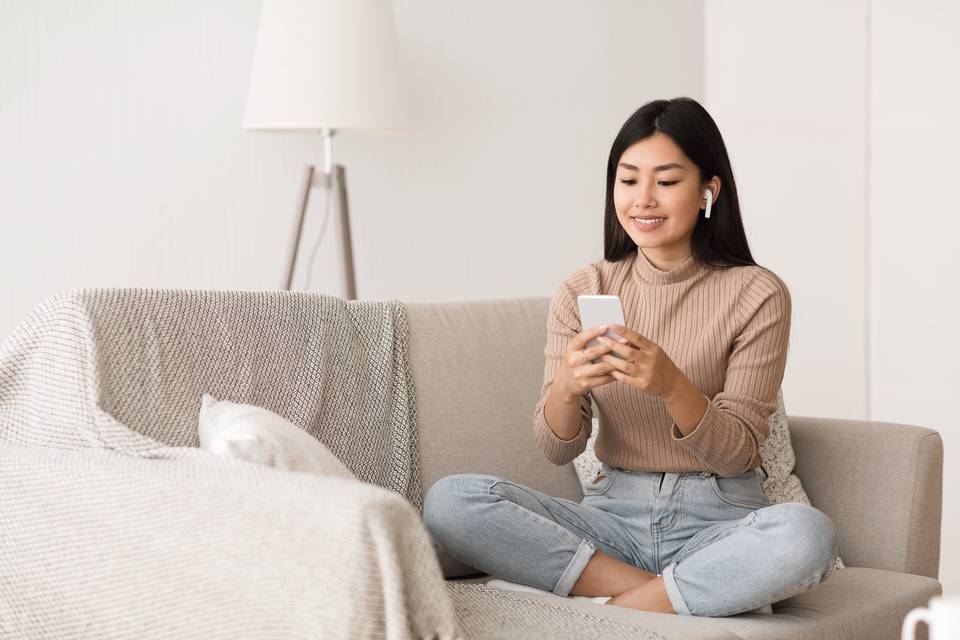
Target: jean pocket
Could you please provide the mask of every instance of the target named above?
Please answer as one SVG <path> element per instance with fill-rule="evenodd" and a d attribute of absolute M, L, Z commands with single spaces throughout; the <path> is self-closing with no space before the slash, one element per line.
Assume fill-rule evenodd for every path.
<path fill-rule="evenodd" d="M 593 480 L 585 485 L 583 489 L 584 496 L 598 496 L 607 493 L 613 484 L 616 477 L 616 473 L 608 467 L 604 466 Z"/>
<path fill-rule="evenodd" d="M 710 483 L 718 498 L 728 504 L 735 506 L 756 509 L 771 505 L 763 490 L 761 477 L 754 469 L 741 475 L 729 477 L 710 475 Z"/>

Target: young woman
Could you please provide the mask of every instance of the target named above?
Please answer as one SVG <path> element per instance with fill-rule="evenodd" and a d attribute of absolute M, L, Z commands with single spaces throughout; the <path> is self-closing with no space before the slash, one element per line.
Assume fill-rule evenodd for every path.
<path fill-rule="evenodd" d="M 639 609 L 702 616 L 727 616 L 751 611 L 772 612 L 770 604 L 810 589 L 828 578 L 835 564 L 838 540 L 833 522 L 819 510 L 799 503 L 771 505 L 762 491 L 759 446 L 766 436 L 786 364 L 792 305 L 787 287 L 774 273 L 754 263 L 745 237 L 732 169 L 721 134 L 707 110 L 690 98 L 651 101 L 629 116 L 613 143 L 607 166 L 603 259 L 575 271 L 560 284 L 550 306 L 544 382 L 532 426 L 539 449 L 553 464 L 564 465 L 584 451 L 592 426 L 591 396 L 599 410 L 601 426 L 594 449 L 602 467 L 579 503 L 551 496 L 493 475 L 459 474 L 444 477 L 431 487 L 424 500 L 424 521 L 438 548 L 495 577 L 566 596 L 613 596 L 606 603 Z M 626 326 L 610 326 L 619 337 L 589 349 L 588 341 L 607 332 L 607 327 L 581 327 L 576 300 L 580 294 L 615 294 L 621 296 Z M 713 192 L 709 211 L 706 190 Z"/>

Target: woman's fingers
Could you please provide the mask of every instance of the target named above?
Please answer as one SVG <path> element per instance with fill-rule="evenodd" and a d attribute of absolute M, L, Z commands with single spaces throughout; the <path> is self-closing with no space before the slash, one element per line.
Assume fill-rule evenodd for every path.
<path fill-rule="evenodd" d="M 611 366 L 611 370 L 616 370 L 629 375 L 631 369 L 635 366 L 635 363 L 624 358 L 619 358 L 613 355 L 608 358 L 604 357 L 604 362 Z"/>
<path fill-rule="evenodd" d="M 593 347 L 580 352 L 580 354 L 576 361 L 574 368 L 580 367 L 595 366 L 602 363 L 593 361 L 603 357 L 610 352 L 610 349 L 602 345 L 598 347 Z"/>
<path fill-rule="evenodd" d="M 615 379 L 612 375 L 608 375 L 604 374 L 604 375 L 595 376 L 584 380 L 584 385 L 589 388 L 592 388 L 601 384 L 615 381 Z"/>
<path fill-rule="evenodd" d="M 633 346 L 629 343 L 623 343 L 616 340 L 612 340 L 608 338 L 601 337 L 597 340 L 603 345 L 609 346 L 612 352 L 627 358 L 631 356 L 635 350 L 641 351 L 643 350 Z"/>
<path fill-rule="evenodd" d="M 594 365 L 592 365 L 586 368 L 585 375 L 590 377 L 603 375 L 611 372 L 615 368 L 606 362 L 601 362 Z"/>
<path fill-rule="evenodd" d="M 584 351 L 585 360 L 588 361 L 598 358 L 612 351 L 610 346 L 605 344 L 601 344 L 590 348 Z"/>
<path fill-rule="evenodd" d="M 607 332 L 609 328 L 608 324 L 582 331 L 575 336 L 571 342 L 571 346 L 576 350 L 581 350 L 585 349 L 589 341 L 594 338 Z"/>
<path fill-rule="evenodd" d="M 610 328 L 612 332 L 627 339 L 627 344 L 639 349 L 643 350 L 649 347 L 652 342 L 648 339 L 635 331 L 620 325 L 612 325 Z"/>
<path fill-rule="evenodd" d="M 582 366 L 588 366 L 594 364 L 592 361 L 597 359 L 610 352 L 610 348 L 604 345 L 600 345 L 579 351 L 571 351 L 570 359 L 572 360 L 571 368 L 575 369 Z"/>

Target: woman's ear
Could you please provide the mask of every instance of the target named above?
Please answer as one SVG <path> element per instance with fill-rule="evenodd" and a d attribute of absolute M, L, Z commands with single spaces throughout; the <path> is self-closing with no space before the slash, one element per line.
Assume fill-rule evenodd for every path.
<path fill-rule="evenodd" d="M 720 192 L 721 185 L 719 177 L 713 176 L 706 184 L 703 189 L 711 189 L 713 196 L 713 202 L 716 203 Z M 705 195 L 701 192 L 701 198 L 705 203 Z"/>

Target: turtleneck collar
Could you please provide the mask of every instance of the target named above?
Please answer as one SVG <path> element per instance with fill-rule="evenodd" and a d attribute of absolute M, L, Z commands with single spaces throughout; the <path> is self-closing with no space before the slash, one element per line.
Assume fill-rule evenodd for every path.
<path fill-rule="evenodd" d="M 677 283 L 690 279 L 705 269 L 704 265 L 697 260 L 695 256 L 691 254 L 689 258 L 671 271 L 663 271 L 654 266 L 645 255 L 642 250 L 638 247 L 633 263 L 633 274 L 646 282 L 656 285 L 663 285 Z"/>

